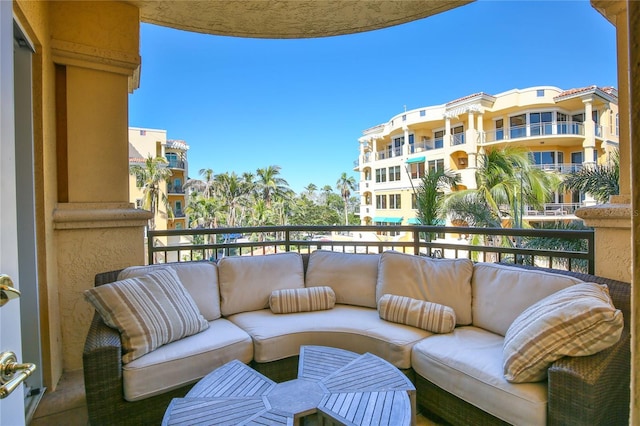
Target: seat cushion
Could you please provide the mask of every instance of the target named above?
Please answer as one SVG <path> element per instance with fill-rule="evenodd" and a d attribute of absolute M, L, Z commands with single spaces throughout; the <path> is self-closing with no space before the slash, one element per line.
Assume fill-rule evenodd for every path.
<path fill-rule="evenodd" d="M 376 292 L 377 301 L 385 294 L 390 294 L 409 297 L 415 299 L 423 300 L 451 307 L 455 311 L 457 325 L 468 325 L 472 323 L 471 308 L 471 280 L 473 269 L 473 263 L 468 259 L 437 259 L 400 253 L 388 251 L 381 254 Z"/>
<path fill-rule="evenodd" d="M 221 312 L 224 317 L 242 312 L 261 310 L 269 307 L 269 297 L 274 290 L 300 288 L 304 288 L 304 268 L 301 254 L 292 252 L 256 256 L 234 256 L 222 258 L 218 263 L 219 280 L 221 297 Z"/>
<path fill-rule="evenodd" d="M 504 344 L 504 373 L 507 380 L 517 383 L 543 380 L 547 378 L 547 371 L 551 363 L 564 356 L 585 356 L 592 355 L 617 343 L 623 330 L 623 313 L 614 307 L 609 294 L 607 286 L 594 283 L 580 283 L 548 296 L 528 308 L 512 323 L 506 334 Z"/>
<path fill-rule="evenodd" d="M 504 336 L 512 322 L 528 307 L 551 294 L 583 281 L 573 277 L 536 270 L 527 270 L 522 268 L 490 263 L 478 263 L 473 266 L 472 288 L 473 294 L 472 312 L 473 316 L 473 325 Z"/>
<path fill-rule="evenodd" d="M 307 312 L 283 315 L 274 314 L 269 310 L 240 313 L 229 317 L 230 320 L 248 333 L 254 341 L 254 359 L 258 362 L 268 362 L 299 355 L 300 345 L 315 345 L 335 347 L 359 353 L 369 352 L 383 358 L 397 367 L 405 369 L 410 367 L 411 346 L 432 333 L 414 327 L 385 321 L 380 318 L 376 309 L 337 304 L 333 309 L 326 311 Z"/>
<path fill-rule="evenodd" d="M 245 363 L 249 363 L 253 356 L 253 345 L 249 335 L 226 319 L 219 319 L 209 322 L 208 329 L 198 334 L 165 345 L 131 362 L 123 367 L 124 396 L 127 401 L 134 401 L 141 400 L 195 382 L 216 368 L 236 358 Z"/>
<path fill-rule="evenodd" d="M 141 276 L 158 269 L 170 268 L 175 270 L 181 282 L 192 297 L 201 313 L 207 321 L 212 321 L 221 317 L 217 265 L 212 262 L 183 262 L 181 263 L 159 264 L 144 266 L 137 266 L 129 267 L 121 271 L 118 276 L 119 280 Z"/>
<path fill-rule="evenodd" d="M 457 327 L 452 333 L 446 334 L 434 335 L 415 344 L 412 351 L 412 366 L 416 373 L 448 392 L 511 424 L 518 425 L 545 425 L 547 408 L 547 382 L 512 384 L 505 379 L 502 368 L 502 355 L 503 337 L 473 326 Z"/>
<path fill-rule="evenodd" d="M 209 327 L 208 323 L 200 313 L 192 298 L 180 282 L 174 269 L 159 269 L 142 276 L 114 282 L 85 290 L 85 298 L 94 306 L 108 326 L 115 328 L 121 333 L 123 350 L 122 362 L 126 364 L 166 344 L 200 332 Z"/>
<path fill-rule="evenodd" d="M 336 303 L 376 308 L 376 287 L 378 272 L 379 254 L 342 253 L 323 250 L 317 250 L 310 254 L 305 280 L 305 286 L 309 287 L 320 286 L 330 286 L 336 294 Z"/>

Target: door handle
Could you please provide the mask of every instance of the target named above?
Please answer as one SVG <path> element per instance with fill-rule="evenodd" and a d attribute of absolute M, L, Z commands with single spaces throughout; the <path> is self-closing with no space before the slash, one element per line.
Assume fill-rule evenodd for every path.
<path fill-rule="evenodd" d="M 23 364 L 17 363 L 17 359 L 15 353 L 11 352 L 4 352 L 0 354 L 0 399 L 3 399 L 13 392 L 18 386 L 21 383 L 34 372 L 36 368 L 36 364 L 27 363 Z"/>
<path fill-rule="evenodd" d="M 13 283 L 11 279 L 8 275 L 0 274 L 0 307 L 4 306 L 9 300 L 14 299 L 20 297 L 20 292 L 14 288 Z"/>

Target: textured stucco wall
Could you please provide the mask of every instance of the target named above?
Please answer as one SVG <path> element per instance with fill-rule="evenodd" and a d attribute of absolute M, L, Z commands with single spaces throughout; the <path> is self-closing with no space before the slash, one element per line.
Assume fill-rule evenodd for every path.
<path fill-rule="evenodd" d="M 82 353 L 84 342 L 94 311 L 93 307 L 84 300 L 83 291 L 92 287 L 96 273 L 120 269 L 127 266 L 144 263 L 143 228 L 139 227 L 113 227 L 92 229 L 68 229 L 56 231 L 58 255 L 61 328 L 64 365 L 64 370 L 69 371 L 82 369 Z"/>

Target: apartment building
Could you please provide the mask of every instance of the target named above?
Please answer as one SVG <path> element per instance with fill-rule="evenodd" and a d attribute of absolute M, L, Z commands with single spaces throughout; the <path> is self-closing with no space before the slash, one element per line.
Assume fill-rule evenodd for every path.
<path fill-rule="evenodd" d="M 495 95 L 479 92 L 443 104 L 425 107 L 403 112 L 393 117 L 387 122 L 365 130 L 359 140 L 359 157 L 354 170 L 360 173 L 359 189 L 361 198 L 360 213 L 362 224 L 416 224 L 415 188 L 419 186 L 423 175 L 430 169 L 449 169 L 460 175 L 462 182 L 461 188 L 476 188 L 475 175 L 479 153 L 509 145 L 523 147 L 530 151 L 534 163 L 545 170 L 565 173 L 591 163 L 603 163 L 609 161 L 611 150 L 618 148 L 618 91 L 611 87 L 602 88 L 594 86 L 568 90 L 547 86 L 540 86 L 523 89 L 515 89 Z M 587 194 L 569 193 L 555 193 L 542 210 L 527 209 L 524 219 L 532 222 L 576 218 L 573 214 L 578 207 L 595 203 Z"/>
<path fill-rule="evenodd" d="M 164 183 L 162 189 L 167 197 L 173 213 L 173 219 L 170 219 L 164 206 L 160 203 L 155 219 L 156 229 L 184 229 L 188 227 L 188 221 L 185 212 L 187 196 L 183 187 L 188 175 L 188 168 L 187 153 L 189 146 L 182 140 L 175 140 L 167 139 L 165 130 L 129 127 L 129 165 L 135 164 L 144 165 L 145 161 L 150 155 L 154 157 L 164 157 L 168 162 L 167 166 L 172 172 L 168 181 Z M 143 192 L 142 184 L 137 180 L 135 175 L 130 174 L 129 185 L 130 201 L 134 203 L 137 208 L 142 208 Z"/>

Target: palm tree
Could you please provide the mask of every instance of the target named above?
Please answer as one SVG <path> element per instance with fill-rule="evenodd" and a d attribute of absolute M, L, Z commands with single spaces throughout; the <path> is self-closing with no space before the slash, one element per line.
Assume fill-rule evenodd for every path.
<path fill-rule="evenodd" d="M 226 225 L 230 227 L 237 226 L 238 210 L 246 204 L 253 187 L 251 183 L 241 178 L 234 172 L 230 173 L 217 174 L 215 178 L 216 184 L 216 195 L 220 197 L 221 201 L 225 207 L 227 212 L 227 216 Z"/>
<path fill-rule="evenodd" d="M 310 198 L 312 198 L 315 192 L 318 188 L 315 184 L 311 183 L 304 187 L 304 188 Z"/>
<path fill-rule="evenodd" d="M 422 177 L 421 182 L 415 192 L 417 207 L 417 215 L 422 225 L 436 225 L 440 219 L 444 218 L 446 213 L 443 208 L 444 200 L 444 192 L 451 189 L 458 190 L 458 185 L 461 181 L 460 175 L 448 170 L 431 168 L 429 172 Z"/>
<path fill-rule="evenodd" d="M 184 186 L 187 188 L 191 187 L 202 194 L 204 198 L 209 198 L 213 196 L 214 192 L 215 177 L 213 169 L 209 168 L 204 168 L 199 170 L 199 173 L 202 179 L 189 179 Z"/>
<path fill-rule="evenodd" d="M 273 165 L 265 168 L 259 168 L 256 172 L 257 177 L 256 184 L 256 191 L 259 192 L 267 207 L 270 208 L 274 198 L 284 198 L 288 197 L 290 190 L 288 182 L 283 178 L 279 177 L 281 166 Z"/>
<path fill-rule="evenodd" d="M 446 199 L 446 209 L 453 219 L 458 219 L 473 226 L 496 227 L 502 227 L 504 221 L 510 226 L 522 226 L 522 213 L 526 204 L 539 209 L 548 198 L 557 185 L 558 177 L 533 166 L 528 152 L 522 148 L 512 147 L 506 147 L 478 154 L 478 168 L 475 175 L 477 188 L 454 192 Z"/>
<path fill-rule="evenodd" d="M 150 211 L 153 215 L 150 220 L 150 229 L 155 230 L 155 215 L 157 214 L 160 202 L 165 209 L 169 219 L 174 219 L 173 211 L 166 194 L 161 188 L 161 184 L 166 183 L 168 179 L 172 174 L 171 170 L 167 167 L 168 161 L 163 157 L 155 157 L 149 156 L 145 161 L 145 165 L 132 165 L 129 170 L 135 175 L 137 180 L 142 183 L 143 193 L 143 208 Z"/>
<path fill-rule="evenodd" d="M 330 200 L 330 195 L 332 194 L 333 190 L 333 188 L 329 185 L 324 185 L 321 190 L 324 197 L 325 203 L 328 207 Z"/>
<path fill-rule="evenodd" d="M 351 191 L 355 190 L 356 186 L 355 178 L 352 176 L 348 176 L 346 172 L 343 172 L 339 178 L 336 183 L 336 189 L 339 190 L 344 201 L 344 211 L 345 225 L 348 225 L 348 212 L 349 198 L 351 194 Z"/>
<path fill-rule="evenodd" d="M 619 195 L 619 181 L 620 163 L 619 150 L 614 150 L 611 154 L 610 160 L 607 164 L 585 165 L 580 169 L 569 173 L 561 184 L 561 188 L 565 190 L 582 192 L 590 194 L 599 203 L 605 203 L 609 201 L 610 195 Z"/>

